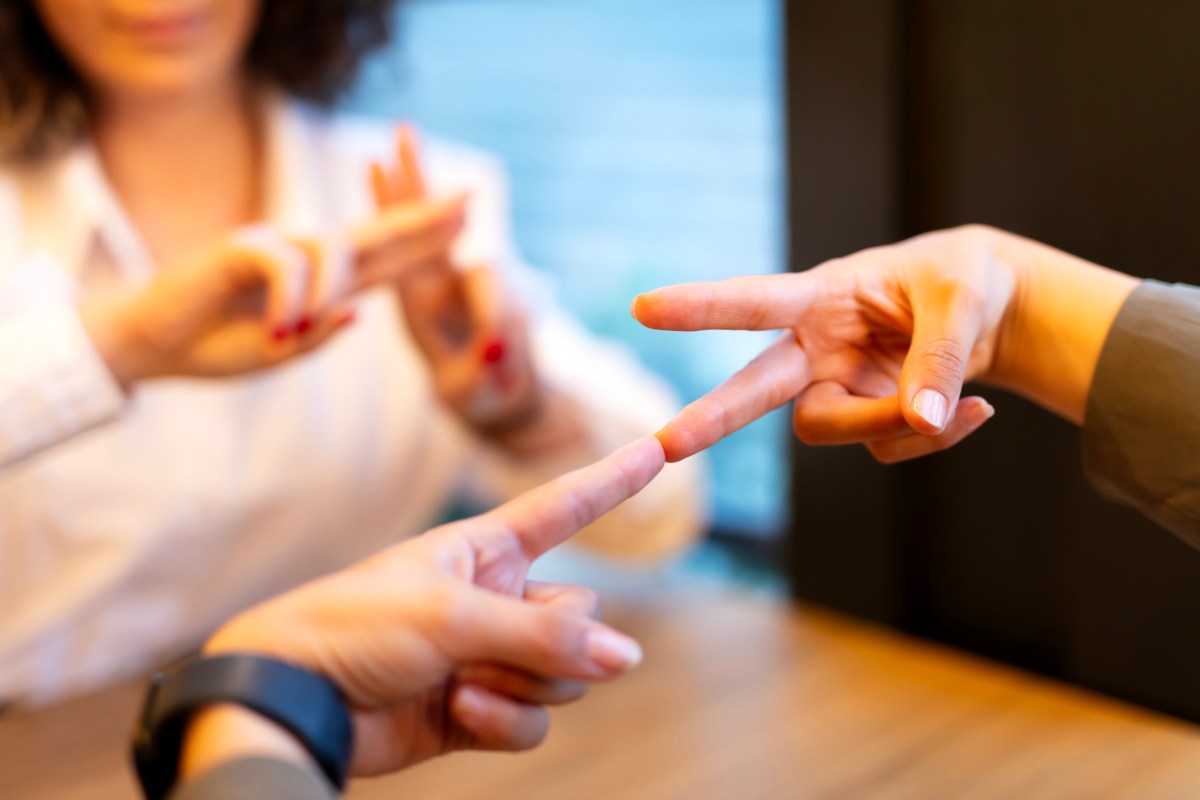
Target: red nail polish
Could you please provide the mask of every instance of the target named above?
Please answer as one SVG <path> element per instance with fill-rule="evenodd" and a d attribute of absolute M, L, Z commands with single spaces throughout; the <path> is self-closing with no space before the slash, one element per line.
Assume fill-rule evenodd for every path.
<path fill-rule="evenodd" d="M 312 327 L 312 319 L 306 316 L 300 319 L 295 327 L 295 331 L 298 335 L 302 335 L 308 332 Z"/>
<path fill-rule="evenodd" d="M 482 353 L 482 359 L 485 364 L 495 364 L 499 362 L 504 358 L 505 352 L 505 348 L 503 342 L 497 339 L 490 342 L 486 345 Z"/>
<path fill-rule="evenodd" d="M 278 343 L 281 343 L 289 337 L 289 332 L 287 328 L 282 326 L 278 326 L 272 330 L 271 335 L 273 340 Z"/>

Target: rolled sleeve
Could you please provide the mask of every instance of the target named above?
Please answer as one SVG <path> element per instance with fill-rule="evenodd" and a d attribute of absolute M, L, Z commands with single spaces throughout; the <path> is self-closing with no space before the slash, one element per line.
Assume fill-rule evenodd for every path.
<path fill-rule="evenodd" d="M 1200 549 L 1200 288 L 1145 281 L 1127 298 L 1106 339 L 1089 394 L 1084 424 L 1084 465 L 1089 476 L 1101 491 L 1133 506 Z"/>
<path fill-rule="evenodd" d="M 4 467 L 117 416 L 125 404 L 125 397 L 85 330 L 75 304 L 74 292 L 52 264 L 37 262 L 6 280 L 0 288 L 0 464 Z"/>

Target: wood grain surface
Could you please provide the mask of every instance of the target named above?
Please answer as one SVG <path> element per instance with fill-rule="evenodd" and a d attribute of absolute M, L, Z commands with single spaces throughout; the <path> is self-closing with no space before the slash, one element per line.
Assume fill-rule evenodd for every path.
<path fill-rule="evenodd" d="M 348 795 L 356 800 L 396 798 L 563 800 L 715 800 L 872 798 L 926 800 L 942 798 L 1138 798 L 1200 798 L 1200 729 L 1084 692 L 816 610 L 742 596 L 680 593 L 607 599 L 608 619 L 643 640 L 647 662 L 626 680 L 595 689 L 586 701 L 556 712 L 548 744 L 530 755 L 470 754 L 443 758 L 392 777 L 355 783 Z M 137 797 L 126 757 L 126 740 L 141 686 L 128 685 L 38 711 L 12 711 L 0 718 L 0 797 L 10 800 L 126 800 Z"/>

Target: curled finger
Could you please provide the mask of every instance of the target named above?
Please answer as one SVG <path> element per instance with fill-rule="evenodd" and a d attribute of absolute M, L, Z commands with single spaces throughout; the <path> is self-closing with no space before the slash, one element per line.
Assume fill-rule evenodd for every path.
<path fill-rule="evenodd" d="M 842 385 L 832 381 L 822 381 L 811 385 L 796 399 L 793 416 L 793 426 L 798 439 L 807 445 L 838 445 L 888 439 L 912 433 L 912 429 L 901 411 L 897 395 L 879 398 L 863 397 L 852 394 Z"/>
<path fill-rule="evenodd" d="M 534 748 L 545 739 L 549 728 L 549 714 L 541 705 L 522 703 L 478 686 L 460 684 L 453 691 L 450 701 L 450 711 L 457 723 L 473 737 L 472 749 L 500 751 L 520 751 Z"/>
<path fill-rule="evenodd" d="M 311 268 L 310 258 L 305 250 L 268 226 L 252 226 L 237 231 L 232 238 L 236 258 L 244 259 L 244 265 L 255 271 L 265 286 L 266 300 L 264 319 L 276 342 L 281 342 L 295 333 L 304 314 L 306 298 L 308 294 Z"/>
<path fill-rule="evenodd" d="M 947 449 L 957 444 L 977 430 L 994 415 L 994 408 L 982 398 L 972 396 L 959 401 L 952 419 L 939 435 L 928 435 L 916 433 L 887 440 L 869 442 L 866 447 L 879 462 L 886 464 L 891 464 L 913 459 Z"/>
<path fill-rule="evenodd" d="M 584 697 L 590 687 L 589 682 L 580 680 L 549 679 L 495 664 L 475 664 L 461 668 L 456 677 L 460 684 L 477 686 L 521 702 L 545 705 L 560 705 L 576 701 Z"/>

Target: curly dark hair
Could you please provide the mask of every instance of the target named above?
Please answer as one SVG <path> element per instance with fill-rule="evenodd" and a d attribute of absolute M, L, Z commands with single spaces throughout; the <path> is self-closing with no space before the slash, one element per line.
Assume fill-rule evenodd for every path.
<path fill-rule="evenodd" d="M 353 81 L 365 57 L 390 39 L 396 0 L 263 0 L 261 18 L 246 55 L 248 68 L 272 84 L 293 95 L 325 106 L 334 101 Z M 0 159 L 30 159 L 52 153 L 84 136 L 88 125 L 83 82 L 52 40 L 30 0 L 3 0 L 0 4 Z"/>

